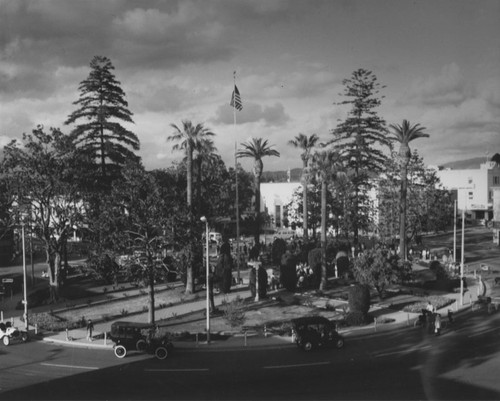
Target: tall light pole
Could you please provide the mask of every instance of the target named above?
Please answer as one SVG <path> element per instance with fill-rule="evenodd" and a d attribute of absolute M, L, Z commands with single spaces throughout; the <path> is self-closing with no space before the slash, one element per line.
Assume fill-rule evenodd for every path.
<path fill-rule="evenodd" d="M 207 339 L 207 343 L 210 343 L 210 301 L 209 299 L 210 295 L 209 270 L 210 272 L 209 257 L 209 230 L 207 217 L 203 216 L 199 219 L 205 223 L 206 230 L 205 231 L 205 235 L 206 257 L 206 323 Z"/>
<path fill-rule="evenodd" d="M 22 231 L 22 246 L 23 258 L 22 256 L 23 264 L 23 294 L 24 300 L 23 298 L 24 310 L 24 320 L 26 332 L 28 329 L 28 312 L 27 289 L 27 274 L 26 270 L 25 243 L 25 227 L 23 223 L 21 227 Z"/>
<path fill-rule="evenodd" d="M 463 306 L 464 284 L 464 247 L 465 225 L 465 208 L 463 208 L 462 211 L 462 227 L 461 248 L 461 262 L 460 267 L 461 265 L 460 272 L 460 305 Z"/>

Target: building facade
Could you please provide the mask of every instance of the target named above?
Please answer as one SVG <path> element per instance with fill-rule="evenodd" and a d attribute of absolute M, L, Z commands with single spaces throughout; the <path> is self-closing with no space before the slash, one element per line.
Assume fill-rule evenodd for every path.
<path fill-rule="evenodd" d="M 261 191 L 261 211 L 268 213 L 271 218 L 271 228 L 275 229 L 284 228 L 284 221 L 288 215 L 286 207 L 291 201 L 293 193 L 302 186 L 299 182 L 293 182 L 277 183 L 273 182 L 271 183 L 261 183 L 260 189 Z"/>
<path fill-rule="evenodd" d="M 465 210 L 468 217 L 474 220 L 492 220 L 493 216 L 493 197 L 494 187 L 500 186 L 500 167 L 494 162 L 488 161 L 480 165 L 480 169 L 459 169 L 455 170 L 451 169 L 439 170 L 437 174 L 442 184 L 445 189 L 457 191 L 457 207 L 459 211 Z"/>

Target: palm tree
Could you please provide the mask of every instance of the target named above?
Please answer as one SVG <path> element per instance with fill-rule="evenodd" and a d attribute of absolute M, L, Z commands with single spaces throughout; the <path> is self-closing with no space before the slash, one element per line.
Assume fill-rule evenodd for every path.
<path fill-rule="evenodd" d="M 408 120 L 403 120 L 402 125 L 392 124 L 389 127 L 392 132 L 393 136 L 391 139 L 400 143 L 399 154 L 398 152 L 401 164 L 401 180 L 400 203 L 400 255 L 403 260 L 407 260 L 406 243 L 406 220 L 407 206 L 406 202 L 407 194 L 407 172 L 408 166 L 411 156 L 411 151 L 409 145 L 410 142 L 416 139 L 424 137 L 429 137 L 429 134 L 422 132 L 427 128 L 420 126 L 420 124 L 411 125 Z"/>
<path fill-rule="evenodd" d="M 334 182 L 346 176 L 339 155 L 337 151 L 325 150 L 320 152 L 316 152 L 312 158 L 313 171 L 315 172 L 316 178 L 321 184 L 321 267 L 321 274 L 320 291 L 326 290 L 327 280 L 326 257 L 326 223 L 327 215 L 326 211 L 327 193 L 327 186 L 329 182 Z"/>
<path fill-rule="evenodd" d="M 301 153 L 301 157 L 303 164 L 302 176 L 303 194 L 303 222 L 304 240 L 307 241 L 308 237 L 308 207 L 307 196 L 308 172 L 308 165 L 311 154 L 311 149 L 315 146 L 319 139 L 319 137 L 315 134 L 313 134 L 308 137 L 300 132 L 294 139 L 289 141 L 289 144 L 304 151 Z"/>
<path fill-rule="evenodd" d="M 167 137 L 167 141 L 175 141 L 180 142 L 173 146 L 173 150 L 185 150 L 187 172 L 187 203 L 190 213 L 192 212 L 192 195 L 193 153 L 197 146 L 197 143 L 208 136 L 212 136 L 216 135 L 200 123 L 195 126 L 194 127 L 191 121 L 185 120 L 182 123 L 182 129 L 174 124 L 170 124 L 175 130 L 171 136 Z"/>
<path fill-rule="evenodd" d="M 273 146 L 268 145 L 268 140 L 264 140 L 261 138 L 252 138 L 251 141 L 242 144 L 243 149 L 237 150 L 237 157 L 249 157 L 254 159 L 254 169 L 253 167 L 254 181 L 255 207 L 255 227 L 254 238 L 256 246 L 260 244 L 260 184 L 263 168 L 263 163 L 262 158 L 266 156 L 274 156 L 279 157 L 280 153 L 274 149 L 270 148 Z"/>
<path fill-rule="evenodd" d="M 211 158 L 213 158 L 215 153 L 217 149 L 214 144 L 213 140 L 207 137 L 203 137 L 198 141 L 196 141 L 194 151 L 196 152 L 196 156 L 194 160 L 196 167 L 196 197 L 197 203 L 198 213 L 201 213 L 201 194 L 202 172 L 202 166 L 206 163 L 210 163 Z"/>
<path fill-rule="evenodd" d="M 175 130 L 171 136 L 167 137 L 167 141 L 175 141 L 180 142 L 173 146 L 173 150 L 185 150 L 187 173 L 187 202 L 189 217 L 188 216 L 189 222 L 188 232 L 190 232 L 193 224 L 192 195 L 193 152 L 196 147 L 198 142 L 209 136 L 213 136 L 216 135 L 200 123 L 195 126 L 189 120 L 184 120 L 182 123 L 182 129 L 174 124 L 170 124 Z M 186 287 L 185 294 L 191 294 L 194 292 L 194 276 L 193 263 L 189 263 L 186 274 Z M 195 253 L 193 248 L 191 250 L 191 256 Z M 194 242 L 190 246 L 195 247 Z"/>

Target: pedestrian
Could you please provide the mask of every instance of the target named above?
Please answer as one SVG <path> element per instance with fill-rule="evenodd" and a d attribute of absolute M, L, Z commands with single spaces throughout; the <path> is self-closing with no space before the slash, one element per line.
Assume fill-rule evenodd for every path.
<path fill-rule="evenodd" d="M 92 340 L 94 326 L 92 320 L 90 319 L 88 319 L 87 326 L 87 340 L 89 341 L 93 341 L 93 338 Z"/>
<path fill-rule="evenodd" d="M 451 309 L 448 309 L 448 315 L 447 313 L 449 324 L 452 324 L 453 322 L 453 313 Z"/>
<path fill-rule="evenodd" d="M 441 315 L 438 313 L 436 313 L 435 316 L 434 327 L 435 325 L 435 335 L 438 336 L 441 334 Z"/>

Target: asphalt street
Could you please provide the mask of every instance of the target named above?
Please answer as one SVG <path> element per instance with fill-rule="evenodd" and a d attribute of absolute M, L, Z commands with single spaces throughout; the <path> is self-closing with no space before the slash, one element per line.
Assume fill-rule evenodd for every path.
<path fill-rule="evenodd" d="M 243 348 L 234 350 L 178 349 L 166 361 L 158 361 L 148 354 L 132 353 L 122 360 L 115 358 L 111 350 L 96 350 L 56 346 L 40 342 L 33 342 L 20 346 L 15 345 L 1 349 L 0 399 L 29 399 L 209 399 L 213 400 L 296 399 L 440 399 L 459 400 L 500 399 L 500 385 L 497 372 L 500 365 L 500 312 L 490 316 L 483 312 L 471 313 L 461 316 L 457 322 L 437 337 L 420 328 L 410 328 L 349 339 L 344 350 L 327 349 L 306 353 L 291 344 L 277 347 Z"/>

